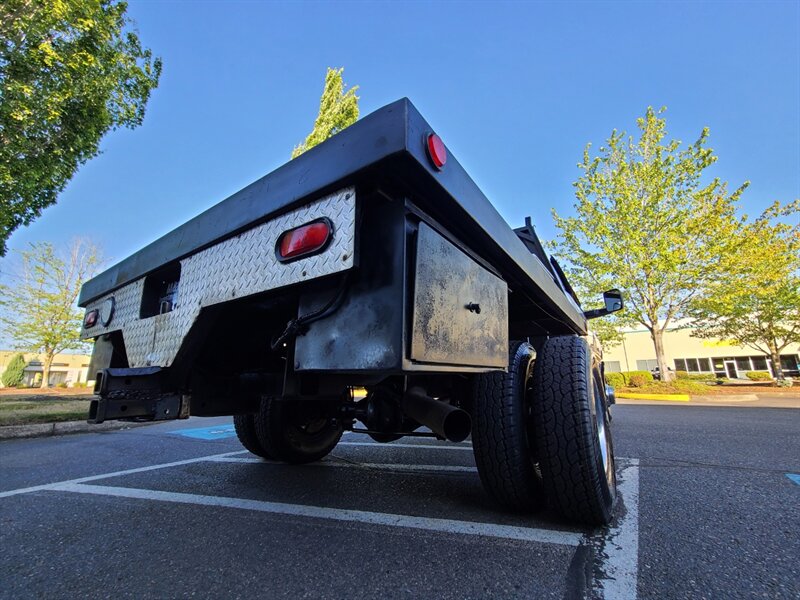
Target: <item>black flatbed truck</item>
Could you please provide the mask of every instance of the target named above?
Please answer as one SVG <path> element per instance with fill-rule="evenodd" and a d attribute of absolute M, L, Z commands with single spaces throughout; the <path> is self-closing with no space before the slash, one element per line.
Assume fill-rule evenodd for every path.
<path fill-rule="evenodd" d="M 510 228 L 408 99 L 402 99 L 378 110 L 194 218 L 86 283 L 78 303 L 86 309 L 82 338 L 95 340 L 90 369 L 96 387 L 88 421 L 98 423 L 112 419 L 160 420 L 201 416 L 233 415 L 238 437 L 247 450 L 263 457 L 297 463 L 319 460 L 333 449 L 346 429 L 364 431 L 381 443 L 409 435 L 429 435 L 458 442 L 471 434 L 479 475 L 488 493 L 500 504 L 513 509 L 536 509 L 548 501 L 568 519 L 594 524 L 609 522 L 616 497 L 613 447 L 609 426 L 613 391 L 603 384 L 602 354 L 587 330 L 587 319 L 622 309 L 622 298 L 616 289 L 605 293 L 605 308 L 585 312 L 557 263 L 547 256 L 530 223 L 516 230 Z"/>

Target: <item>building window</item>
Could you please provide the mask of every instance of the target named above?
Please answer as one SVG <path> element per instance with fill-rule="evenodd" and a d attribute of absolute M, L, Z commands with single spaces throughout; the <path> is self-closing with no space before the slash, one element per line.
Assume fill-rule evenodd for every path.
<path fill-rule="evenodd" d="M 605 368 L 605 372 L 621 372 L 621 365 L 620 361 L 604 361 Z"/>
<path fill-rule="evenodd" d="M 674 360 L 675 366 L 675 370 L 678 371 L 686 371 L 686 363 L 685 359 L 676 359 Z"/>
<path fill-rule="evenodd" d="M 797 355 L 781 355 L 780 359 L 782 371 L 798 371 L 798 366 L 800 362 Z"/>
<path fill-rule="evenodd" d="M 743 372 L 751 371 L 752 368 L 749 357 L 737 357 L 735 363 L 736 361 L 736 367 L 738 371 Z"/>
<path fill-rule="evenodd" d="M 58 371 L 56 372 L 51 372 L 48 381 L 48 385 L 52 387 L 53 386 L 57 386 L 62 384 L 66 384 L 67 373 L 62 371 Z"/>
<path fill-rule="evenodd" d="M 686 359 L 686 364 L 688 373 L 689 372 L 699 372 L 700 370 L 699 365 L 697 359 L 692 358 L 690 359 Z"/>
<path fill-rule="evenodd" d="M 637 370 L 642 371 L 652 371 L 658 366 L 657 359 L 649 359 L 647 360 L 637 360 Z"/>

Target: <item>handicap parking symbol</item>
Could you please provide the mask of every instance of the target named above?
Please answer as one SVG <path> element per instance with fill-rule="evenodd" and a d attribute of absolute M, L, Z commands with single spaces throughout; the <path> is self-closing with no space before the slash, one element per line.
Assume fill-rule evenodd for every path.
<path fill-rule="evenodd" d="M 182 429 L 172 431 L 169 433 L 202 440 L 215 440 L 234 437 L 236 434 L 233 424 L 229 425 L 220 425 L 202 428 Z"/>

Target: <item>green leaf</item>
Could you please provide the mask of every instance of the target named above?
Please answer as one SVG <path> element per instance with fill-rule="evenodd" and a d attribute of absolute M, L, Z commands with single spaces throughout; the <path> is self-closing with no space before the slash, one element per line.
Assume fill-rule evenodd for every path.
<path fill-rule="evenodd" d="M 328 67 L 326 75 L 324 88 L 320 103 L 319 112 L 312 130 L 303 143 L 295 147 L 290 158 L 295 158 L 304 152 L 326 140 L 357 121 L 359 114 L 358 102 L 359 97 L 355 95 L 358 86 L 353 87 L 346 91 L 342 76 L 343 68 L 335 69 Z"/>
<path fill-rule="evenodd" d="M 61 253 L 48 243 L 31 244 L 28 250 L 21 252 L 21 267 L 18 274 L 12 278 L 13 284 L 0 291 L 0 326 L 8 337 L 13 340 L 17 348 L 41 354 L 47 372 L 55 354 L 68 350 L 81 350 L 86 348 L 86 343 L 80 340 L 83 312 L 76 304 L 82 284 L 96 272 L 101 263 L 99 250 L 88 241 L 77 239 Z"/>
<path fill-rule="evenodd" d="M 128 30 L 130 23 L 125 16 L 127 3 L 110 0 L 61 0 L 52 2 L 5 0 L 0 5 L 0 256 L 5 256 L 7 239 L 18 227 L 31 223 L 47 207 L 55 203 L 58 195 L 82 164 L 98 154 L 100 140 L 110 130 L 120 127 L 134 128 L 142 123 L 150 94 L 157 85 L 161 71 L 161 61 L 143 48 L 137 36 Z"/>
<path fill-rule="evenodd" d="M 637 119 L 638 139 L 614 130 L 594 157 L 588 144 L 577 167 L 583 172 L 575 184 L 574 216 L 565 217 L 553 212 L 559 236 L 552 246 L 576 288 L 592 297 L 611 287 L 623 289 L 627 309 L 615 317 L 620 327 L 641 323 L 651 332 L 661 372 L 666 374 L 662 335 L 667 326 L 677 318 L 685 316 L 698 293 L 719 280 L 721 265 L 740 243 L 735 234 L 742 225 L 736 214 L 736 202 L 748 183 L 729 193 L 727 184 L 716 179 L 704 184 L 702 172 L 718 159 L 707 145 L 709 133 L 705 127 L 694 144 L 684 147 L 678 140 L 667 140 L 666 121 L 650 106 L 644 116 Z"/>

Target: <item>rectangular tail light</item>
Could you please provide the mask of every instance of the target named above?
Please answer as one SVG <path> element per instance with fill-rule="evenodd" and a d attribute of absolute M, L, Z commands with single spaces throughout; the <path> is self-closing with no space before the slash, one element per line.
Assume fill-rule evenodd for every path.
<path fill-rule="evenodd" d="M 84 329 L 88 329 L 94 327 L 97 323 L 99 315 L 99 309 L 93 309 L 85 314 L 83 325 L 84 325 Z"/>

